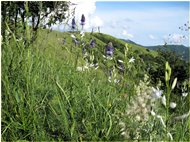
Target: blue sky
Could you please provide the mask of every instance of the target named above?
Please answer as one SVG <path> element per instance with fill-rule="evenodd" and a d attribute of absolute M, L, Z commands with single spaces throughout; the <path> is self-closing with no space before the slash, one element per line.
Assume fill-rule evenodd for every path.
<path fill-rule="evenodd" d="M 189 2 L 154 2 L 156 1 L 148 2 L 135 2 L 119 1 L 121 2 L 113 1 L 111 2 L 107 1 L 101 2 L 103 1 L 86 1 L 80 2 L 77 0 L 71 0 L 75 5 L 70 6 L 70 13 L 75 8 L 75 19 L 80 28 L 80 19 L 82 14 L 84 14 L 86 18 L 86 23 L 84 27 L 84 31 L 90 32 L 93 26 L 96 30 L 99 25 L 102 33 L 109 34 L 118 38 L 129 39 L 139 44 L 147 46 L 156 45 L 162 45 L 166 42 L 169 44 L 181 44 L 189 46 L 189 35 L 188 31 L 183 31 L 178 28 L 184 25 L 189 21 Z M 59 26 L 55 25 L 53 29 L 62 31 L 67 30 L 63 29 L 64 25 Z M 66 28 L 70 30 L 71 29 L 69 26 Z M 71 23 L 71 16 L 69 23 Z"/>
<path fill-rule="evenodd" d="M 188 32 L 183 31 L 179 30 L 179 26 L 185 25 L 189 19 L 189 2 L 96 2 L 96 9 L 93 15 L 97 15 L 104 23 L 100 31 L 105 33 L 110 34 L 119 38 L 129 39 L 143 45 L 153 45 L 164 44 L 164 41 L 169 42 L 172 44 L 183 44 L 188 45 Z M 180 40 L 182 35 L 186 36 L 184 40 Z M 169 34 L 171 34 L 170 36 L 169 38 Z"/>

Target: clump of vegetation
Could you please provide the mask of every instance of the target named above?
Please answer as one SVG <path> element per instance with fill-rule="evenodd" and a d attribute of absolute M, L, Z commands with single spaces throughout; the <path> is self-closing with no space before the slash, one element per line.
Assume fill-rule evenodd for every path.
<path fill-rule="evenodd" d="M 6 7 L 11 17 L 4 16 L 2 23 L 4 26 L 4 33 L 2 41 L 2 77 L 1 81 L 2 85 L 2 130 L 1 132 L 3 141 L 15 141 L 19 140 L 36 141 L 73 141 L 92 140 L 97 141 L 101 140 L 105 141 L 120 140 L 145 140 L 152 141 L 167 140 L 188 141 L 189 137 L 188 124 L 189 115 L 190 115 L 188 98 L 189 96 L 189 84 L 186 69 L 186 64 L 168 52 L 166 56 L 161 53 L 153 51 L 148 51 L 142 47 L 131 44 L 127 44 L 123 41 L 102 33 L 66 32 L 62 33 L 54 31 L 50 32 L 46 29 L 39 28 L 35 34 L 36 38 L 31 43 L 33 28 L 26 23 L 31 15 L 33 6 L 49 8 L 53 11 L 52 3 L 46 2 L 21 2 L 21 6 L 16 2 L 2 2 L 2 4 L 11 7 Z M 25 12 L 25 23 L 14 18 L 18 18 L 10 8 L 22 8 Z M 84 14 L 80 22 L 85 22 Z M 13 24 L 10 19 L 17 20 Z M 183 71 L 183 76 L 178 73 Z M 71 25 L 75 27 L 75 21 Z M 179 68 L 184 64 L 185 68 Z M 53 6 L 58 6 L 56 2 Z"/>

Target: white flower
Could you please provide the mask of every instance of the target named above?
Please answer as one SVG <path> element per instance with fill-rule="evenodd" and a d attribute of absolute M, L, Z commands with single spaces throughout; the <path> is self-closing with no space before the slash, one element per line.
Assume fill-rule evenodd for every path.
<path fill-rule="evenodd" d="M 104 56 L 103 54 L 103 58 L 106 58 L 105 54 Z"/>
<path fill-rule="evenodd" d="M 181 94 L 183 95 L 181 96 L 185 97 L 189 94 L 186 92 L 185 92 Z"/>
<path fill-rule="evenodd" d="M 108 81 L 111 82 L 111 77 L 108 77 Z"/>
<path fill-rule="evenodd" d="M 94 64 L 91 64 L 88 66 L 93 67 L 94 67 Z"/>
<path fill-rule="evenodd" d="M 108 60 L 112 60 L 114 58 L 109 56 L 107 58 Z"/>
<path fill-rule="evenodd" d="M 77 71 L 83 71 L 83 67 L 77 67 Z"/>
<path fill-rule="evenodd" d="M 151 115 L 154 116 L 157 114 L 152 110 L 151 111 Z"/>
<path fill-rule="evenodd" d="M 153 93 L 152 97 L 156 99 L 160 98 L 162 96 L 163 92 L 163 90 L 159 90 L 159 88 L 155 89 L 156 88 L 152 87 Z"/>
<path fill-rule="evenodd" d="M 135 117 L 137 121 L 141 121 L 139 120 L 141 119 L 139 115 L 138 115 Z"/>
<path fill-rule="evenodd" d="M 123 131 L 121 134 L 122 136 L 126 136 L 126 132 Z"/>
<path fill-rule="evenodd" d="M 82 39 L 85 35 L 83 31 L 82 31 L 80 33 Z"/>
<path fill-rule="evenodd" d="M 114 83 L 119 83 L 120 80 L 114 79 Z"/>
<path fill-rule="evenodd" d="M 166 99 L 165 94 L 162 98 L 162 103 L 165 107 L 166 105 Z"/>
<path fill-rule="evenodd" d="M 177 104 L 173 102 L 172 103 L 171 101 L 170 106 L 173 110 L 175 108 Z"/>
<path fill-rule="evenodd" d="M 50 12 L 50 8 L 48 6 L 47 11 L 48 14 Z"/>
<path fill-rule="evenodd" d="M 76 38 L 72 33 L 71 37 L 75 39 Z"/>
<path fill-rule="evenodd" d="M 86 65 L 85 64 L 84 69 L 88 69 L 87 70 L 90 68 Z"/>
<path fill-rule="evenodd" d="M 129 63 L 133 63 L 135 60 L 133 56 L 131 59 L 130 57 Z"/>
<path fill-rule="evenodd" d="M 118 62 L 123 63 L 123 61 L 122 60 L 118 60 Z"/>
<path fill-rule="evenodd" d="M 120 125 L 123 129 L 125 127 L 125 123 L 123 122 L 119 122 L 119 127 Z"/>
<path fill-rule="evenodd" d="M 96 70 L 100 67 L 98 66 L 94 68 L 96 69 L 94 70 Z"/>

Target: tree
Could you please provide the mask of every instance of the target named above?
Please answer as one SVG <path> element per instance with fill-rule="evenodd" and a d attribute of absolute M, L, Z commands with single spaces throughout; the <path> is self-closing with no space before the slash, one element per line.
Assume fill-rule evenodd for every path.
<path fill-rule="evenodd" d="M 58 20 L 58 22 L 62 22 L 66 17 L 66 12 L 68 9 L 68 2 L 64 1 L 27 1 L 29 2 L 21 1 L 4 1 L 1 3 L 2 13 L 1 11 L 2 21 L 2 36 L 5 37 L 5 32 L 7 29 L 6 22 L 12 32 L 16 32 L 20 26 L 21 24 L 24 29 L 26 28 L 26 24 L 29 24 L 27 20 L 30 20 L 31 26 L 31 28 L 34 33 L 39 29 L 37 28 L 47 26 L 51 27 L 51 25 L 56 23 Z"/>

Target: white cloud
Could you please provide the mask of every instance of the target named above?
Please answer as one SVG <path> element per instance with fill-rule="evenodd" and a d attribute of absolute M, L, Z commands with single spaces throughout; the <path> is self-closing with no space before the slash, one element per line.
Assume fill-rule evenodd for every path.
<path fill-rule="evenodd" d="M 103 21 L 97 16 L 96 16 L 92 18 L 91 21 L 90 25 L 93 27 L 102 27 L 103 25 Z"/>
<path fill-rule="evenodd" d="M 109 26 L 112 28 L 116 28 L 117 27 L 117 23 L 115 20 L 111 22 L 107 22 L 112 24 Z"/>
<path fill-rule="evenodd" d="M 127 36 L 129 38 L 133 38 L 134 36 L 126 31 L 127 30 L 123 30 L 122 35 Z"/>
<path fill-rule="evenodd" d="M 165 42 L 177 44 L 182 44 L 187 38 L 188 40 L 188 37 L 184 35 L 180 34 L 179 34 L 173 33 L 175 34 L 170 34 L 167 36 L 166 34 L 164 37 Z"/>
<path fill-rule="evenodd" d="M 153 35 L 149 35 L 149 38 L 153 40 L 156 39 Z"/>
<path fill-rule="evenodd" d="M 75 19 L 78 24 L 80 24 L 80 22 L 82 14 L 84 14 L 85 18 L 85 24 L 84 29 L 88 29 L 90 26 L 90 20 L 93 13 L 94 15 L 94 13 L 96 9 L 96 7 L 95 2 L 91 1 L 92 2 L 85 1 L 81 1 L 81 2 L 74 0 L 70 1 L 75 4 L 73 5 L 71 5 L 70 8 L 69 12 L 72 13 L 75 8 Z M 70 23 L 72 22 L 70 21 L 69 21 Z"/>

